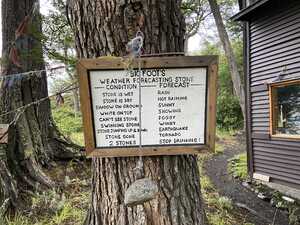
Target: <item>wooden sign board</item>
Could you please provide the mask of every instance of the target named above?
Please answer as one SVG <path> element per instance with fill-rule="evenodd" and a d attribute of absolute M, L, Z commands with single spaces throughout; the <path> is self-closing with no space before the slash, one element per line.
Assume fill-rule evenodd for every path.
<path fill-rule="evenodd" d="M 9 124 L 0 124 L 0 144 L 7 144 L 8 142 L 8 132 Z"/>
<path fill-rule="evenodd" d="M 171 57 L 150 57 L 133 60 L 131 70 L 125 70 L 124 59 L 120 58 L 84 59 L 79 61 L 77 67 L 80 80 L 80 94 L 83 119 L 86 150 L 88 156 L 109 157 L 163 155 L 196 154 L 206 150 L 214 150 L 216 118 L 216 98 L 217 56 L 175 56 Z M 139 149 L 140 140 L 139 123 L 139 98 L 142 102 L 141 119 L 141 140 L 142 150 Z M 141 92 L 139 92 L 139 68 L 141 64 Z"/>

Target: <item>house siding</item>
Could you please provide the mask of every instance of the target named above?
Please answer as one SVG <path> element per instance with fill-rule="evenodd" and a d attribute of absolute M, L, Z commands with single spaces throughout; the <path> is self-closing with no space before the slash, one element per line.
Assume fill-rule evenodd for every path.
<path fill-rule="evenodd" d="M 280 1 L 262 13 L 256 15 L 248 22 L 249 26 L 249 45 L 248 49 L 249 61 L 248 88 L 250 93 L 248 107 L 250 114 L 250 134 L 252 150 L 252 172 L 267 175 L 275 182 L 281 183 L 298 188 L 300 188 L 300 140 L 281 139 L 270 137 L 270 117 L 268 83 L 279 76 L 286 65 L 284 80 L 295 79 L 300 78 L 300 2 L 293 1 L 289 4 L 285 1 Z"/>

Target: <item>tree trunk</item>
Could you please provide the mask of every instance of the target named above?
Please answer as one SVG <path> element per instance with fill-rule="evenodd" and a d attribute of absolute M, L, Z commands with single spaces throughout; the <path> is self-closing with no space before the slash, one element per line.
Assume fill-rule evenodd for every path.
<path fill-rule="evenodd" d="M 200 188 L 200 180 L 196 156 L 165 156 L 161 157 L 143 157 L 144 163 L 144 172 L 145 176 L 157 182 L 159 186 L 159 194 L 156 199 L 144 204 L 132 208 L 124 206 L 124 194 L 126 190 L 137 178 L 133 170 L 138 161 L 138 157 L 124 158 L 94 158 L 92 165 L 93 176 L 91 205 L 85 223 L 87 225 L 190 225 L 201 225 L 206 224 L 205 216 Z M 182 51 L 184 50 L 184 42 L 185 24 L 180 9 L 181 0 L 158 0 L 150 1 L 138 0 L 132 1 L 110 0 L 72 0 L 68 6 L 68 15 L 75 34 L 76 46 L 79 58 L 93 58 L 105 55 L 126 56 L 125 46 L 128 41 L 135 36 L 139 28 L 145 35 L 144 49 L 146 54 Z M 138 28 L 138 22 L 142 16 L 146 19 L 143 26 Z"/>
<path fill-rule="evenodd" d="M 233 51 L 229 37 L 223 22 L 219 7 L 216 0 L 209 0 L 209 2 L 215 21 L 218 31 L 220 39 L 222 43 L 225 53 L 228 62 L 232 80 L 234 89 L 235 91 L 235 95 L 238 97 L 240 106 L 243 113 L 244 118 L 244 122 L 246 118 L 245 115 L 245 94 L 244 87 L 241 81 L 241 76 L 238 69 L 238 65 Z"/>
<path fill-rule="evenodd" d="M 68 76 L 72 83 L 77 82 L 78 80 L 78 79 L 75 72 L 74 74 L 74 71 L 70 71 L 69 65 L 67 61 L 68 57 L 69 59 L 68 50 L 68 46 L 64 45 L 64 49 L 63 47 L 64 53 L 64 59 L 65 57 L 64 63 L 66 70 Z M 77 115 L 80 111 L 80 107 L 79 94 L 77 89 L 75 89 L 72 91 L 73 99 L 73 106 L 75 117 L 77 116 Z"/>
<path fill-rule="evenodd" d="M 48 166 L 50 161 L 64 149 L 63 142 L 61 142 L 52 119 L 49 100 L 44 101 L 29 107 L 24 110 L 16 110 L 18 108 L 48 96 L 46 72 L 34 73 L 30 76 L 19 75 L 17 76 L 5 76 L 7 75 L 25 72 L 35 70 L 44 70 L 44 65 L 42 49 L 40 38 L 41 36 L 41 25 L 40 16 L 38 10 L 33 10 L 36 0 L 2 0 L 3 54 L 4 63 L 2 66 L 3 72 L 0 97 L 0 114 L 11 111 L 15 112 L 0 116 L 0 123 L 5 124 L 10 124 L 7 144 L 0 144 L 0 188 L 2 189 L 0 199 L 0 203 L 8 199 L 12 208 L 18 208 L 22 207 L 23 197 L 24 191 L 32 190 L 34 191 L 40 187 L 52 187 L 55 185 L 42 171 L 41 166 Z M 16 30 L 23 21 L 26 27 L 25 16 L 29 15 L 28 27 L 22 31 L 20 37 L 16 39 Z M 9 57 L 12 47 L 17 53 L 18 57 Z M 18 66 L 18 60 L 21 66 Z"/>

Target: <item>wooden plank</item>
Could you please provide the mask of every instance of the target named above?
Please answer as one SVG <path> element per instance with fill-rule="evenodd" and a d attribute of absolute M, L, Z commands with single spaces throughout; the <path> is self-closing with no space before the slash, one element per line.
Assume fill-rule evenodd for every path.
<path fill-rule="evenodd" d="M 295 162 L 295 161 L 300 163 L 300 157 L 291 156 L 287 155 L 276 154 L 265 152 L 256 152 L 255 155 L 255 157 L 264 157 L 269 159 L 273 159 L 274 158 L 280 160 L 284 160 L 288 161 Z"/>
<path fill-rule="evenodd" d="M 81 109 L 83 116 L 83 122 L 84 134 L 86 150 L 87 154 L 89 154 L 94 150 L 95 146 L 95 144 L 92 120 L 92 113 L 91 96 L 89 86 L 88 73 L 87 68 L 83 64 L 79 62 L 77 65 L 77 71 L 79 75 L 80 96 L 81 108 Z"/>
<path fill-rule="evenodd" d="M 289 159 L 285 159 L 280 157 L 275 157 L 272 155 L 267 156 L 265 155 L 262 156 L 258 154 L 255 154 L 254 159 L 257 160 L 261 160 L 261 163 L 264 163 L 264 161 L 269 161 L 276 164 L 277 163 L 284 163 L 285 166 L 290 165 L 295 165 L 300 166 L 300 161 L 298 160 L 292 160 L 294 159 L 290 157 Z"/>
<path fill-rule="evenodd" d="M 258 15 L 260 16 L 255 17 L 251 24 L 251 33 L 259 30 L 263 30 L 262 31 L 266 29 L 270 26 L 272 27 L 272 24 L 278 24 L 280 21 L 285 20 L 285 21 L 290 19 L 294 14 L 297 14 L 299 9 L 292 4 L 288 4 L 287 6 L 285 3 L 285 7 L 286 7 L 284 10 L 281 8 L 275 6 L 275 9 L 273 6 L 272 9 L 273 14 L 271 17 L 269 13 L 265 13 Z"/>
<path fill-rule="evenodd" d="M 261 84 L 263 85 L 259 85 L 251 87 L 251 92 L 256 92 L 267 91 L 268 90 L 268 86 L 265 84 Z"/>
<path fill-rule="evenodd" d="M 281 38 L 274 41 L 273 42 L 263 43 L 260 45 L 255 46 L 251 46 L 251 54 L 256 52 L 261 51 L 265 49 L 267 49 L 275 45 L 277 45 L 281 44 L 285 42 L 288 42 L 294 39 L 298 39 L 300 36 L 299 32 L 296 31 L 288 36 L 286 35 L 281 37 Z"/>
<path fill-rule="evenodd" d="M 281 50 L 276 54 L 273 53 L 273 55 L 261 59 L 255 58 L 255 61 L 252 61 L 251 64 L 253 69 L 260 68 L 279 62 L 282 62 L 290 59 L 295 58 L 295 56 L 300 54 L 300 50 L 299 48 L 295 48 L 295 46 L 290 46 L 293 48 L 286 50 Z"/>
<path fill-rule="evenodd" d="M 296 141 L 290 141 L 289 139 L 285 139 L 283 140 L 277 139 L 273 137 L 269 140 L 260 139 L 262 140 L 256 140 L 257 143 L 260 143 L 273 144 L 279 148 L 282 147 L 280 146 L 287 147 L 289 149 L 299 149 L 300 144 L 300 140 Z"/>
<path fill-rule="evenodd" d="M 254 139 L 258 139 L 269 140 L 270 139 L 270 135 L 267 133 L 263 133 L 253 132 L 252 135 L 253 140 Z"/>
<path fill-rule="evenodd" d="M 295 10 L 289 14 L 286 13 L 286 12 L 280 17 L 275 20 L 273 19 L 275 18 L 271 18 L 272 22 L 273 23 L 268 22 L 265 27 L 261 28 L 256 30 L 252 29 L 251 36 L 251 40 L 253 40 L 253 41 L 261 37 L 263 37 L 267 35 L 272 34 L 274 30 L 276 30 L 275 31 L 280 29 L 284 26 L 288 26 L 297 23 L 297 19 L 299 19 L 299 9 L 297 9 Z"/>
<path fill-rule="evenodd" d="M 269 176 L 257 173 L 253 173 L 253 178 L 259 180 L 266 181 L 264 182 L 269 182 L 270 181 L 270 177 Z"/>
<path fill-rule="evenodd" d="M 298 174 L 299 176 L 299 171 L 295 171 L 295 170 L 291 168 L 289 169 L 282 168 L 275 165 L 271 166 L 265 164 L 259 163 L 261 164 L 256 164 L 255 162 L 255 167 L 258 168 L 260 168 L 262 170 L 268 171 L 275 174 L 281 175 L 287 177 L 293 178 L 297 180 L 299 180 Z"/>
<path fill-rule="evenodd" d="M 175 68 L 198 67 L 202 67 L 210 66 L 217 63 L 217 56 L 174 56 L 170 57 L 157 57 L 141 58 L 141 64 L 143 69 L 160 68 L 163 64 L 165 68 Z M 107 57 L 109 58 L 93 59 L 84 59 L 80 60 L 80 64 L 87 68 L 91 70 L 119 69 L 123 70 L 126 64 L 126 60 L 130 60 L 128 58 L 114 57 Z M 134 60 L 132 64 L 132 68 L 138 69 L 138 60 Z"/>
<path fill-rule="evenodd" d="M 207 117 L 208 125 L 207 123 L 208 128 L 207 133 L 208 146 L 211 151 L 215 151 L 215 143 L 216 123 L 216 109 L 217 89 L 217 85 L 218 65 L 216 64 L 210 66 L 208 73 L 208 86 L 209 84 L 208 91 L 208 104 Z"/>
<path fill-rule="evenodd" d="M 300 157 L 300 152 L 297 150 L 293 151 L 292 149 L 291 151 L 289 150 L 277 148 L 276 147 L 274 151 L 274 147 L 269 147 L 257 145 L 257 142 L 256 144 L 254 140 L 253 142 L 253 146 L 254 152 L 258 152 L 256 151 L 262 152 L 266 152 L 274 154 L 275 151 L 277 153 L 275 154 L 280 154 L 293 157 Z"/>
<path fill-rule="evenodd" d="M 270 98 L 269 102 L 270 101 L 269 105 L 270 115 L 269 125 L 270 127 L 269 126 L 270 135 L 272 135 L 274 131 L 274 119 L 273 121 L 274 113 L 274 106 L 273 108 L 274 101 L 273 103 L 274 97 L 274 90 L 273 92 L 271 85 L 269 88 L 269 100 Z"/>
<path fill-rule="evenodd" d="M 204 145 L 200 147 L 199 146 L 181 147 L 183 146 L 178 147 L 174 146 L 170 147 L 143 147 L 142 152 L 142 154 L 139 148 L 117 148 L 107 149 L 95 150 L 88 154 L 87 155 L 88 158 L 95 157 L 116 157 L 141 156 L 139 155 L 146 156 L 150 156 L 171 155 L 175 155 L 194 154 L 207 153 L 212 151 L 205 145 Z"/>
<path fill-rule="evenodd" d="M 282 159 L 280 160 L 275 160 L 275 162 L 273 158 L 268 158 L 260 159 L 255 157 L 255 162 L 259 164 L 264 164 L 262 165 L 270 166 L 278 168 L 290 169 L 296 172 L 300 173 L 300 164 L 293 164 L 293 163 L 289 161 L 285 161 L 285 163 Z"/>

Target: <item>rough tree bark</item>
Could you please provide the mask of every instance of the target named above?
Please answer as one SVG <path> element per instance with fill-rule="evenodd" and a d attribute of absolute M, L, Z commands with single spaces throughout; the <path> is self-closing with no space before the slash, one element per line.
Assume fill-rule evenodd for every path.
<path fill-rule="evenodd" d="M 245 94 L 244 87 L 241 81 L 241 75 L 239 71 L 238 66 L 228 34 L 224 25 L 223 21 L 218 4 L 216 0 L 209 0 L 210 7 L 214 17 L 218 32 L 221 41 L 225 52 L 226 57 L 228 62 L 232 80 L 235 93 L 236 96 L 238 97 L 240 106 L 243 113 L 244 118 L 246 118 L 245 115 Z"/>
<path fill-rule="evenodd" d="M 8 135 L 8 144 L 0 144 L 0 190 L 0 206 L 2 201 L 9 200 L 11 208 L 21 208 L 24 201 L 23 194 L 29 190 L 37 190 L 37 187 L 53 187 L 54 183 L 43 173 L 41 166 L 49 166 L 49 162 L 58 155 L 64 153 L 65 147 L 53 123 L 50 107 L 50 101 L 46 100 L 36 105 L 29 107 L 21 115 L 19 110 L 0 117 L 0 123 L 5 124 L 10 124 Z M 3 53 L 3 58 L 2 73 L 3 79 L 1 83 L 0 102 L 0 114 L 15 110 L 20 107 L 48 96 L 46 73 L 37 74 L 30 76 L 7 76 L 13 74 L 35 70 L 44 70 L 44 65 L 42 49 L 40 40 L 41 28 L 41 23 L 38 11 L 38 7 L 35 15 L 30 18 L 27 29 L 23 29 L 22 35 L 16 40 L 16 30 L 25 17 L 33 12 L 33 8 L 37 0 L 2 0 Z M 12 47 L 16 50 L 19 57 L 9 57 Z M 17 65 L 16 61 L 20 62 L 21 66 Z M 17 123 L 10 123 L 17 119 Z"/>
<path fill-rule="evenodd" d="M 92 165 L 93 176 L 92 181 L 92 194 L 91 205 L 85 223 L 87 225 L 199 225 L 206 224 L 205 216 L 200 188 L 200 180 L 196 156 L 165 156 L 163 157 L 143 157 L 145 177 L 149 177 L 159 184 L 159 194 L 156 199 L 137 207 L 130 208 L 124 205 L 124 192 L 136 179 L 133 170 L 137 162 L 138 158 L 94 158 Z M 114 0 L 71 0 L 68 5 L 68 16 L 75 34 L 76 46 L 79 58 L 93 58 L 106 55 L 122 56 L 126 54 L 125 45 L 135 35 L 138 30 L 137 22 L 143 15 L 145 22 L 141 29 L 145 36 L 145 43 L 144 48 L 146 54 L 184 51 L 185 22 L 180 9 L 181 0 L 155 0 L 151 1 L 139 0 L 130 1 Z"/>

